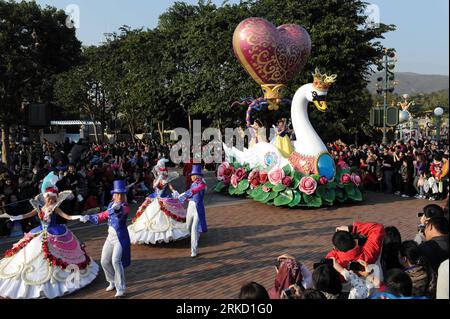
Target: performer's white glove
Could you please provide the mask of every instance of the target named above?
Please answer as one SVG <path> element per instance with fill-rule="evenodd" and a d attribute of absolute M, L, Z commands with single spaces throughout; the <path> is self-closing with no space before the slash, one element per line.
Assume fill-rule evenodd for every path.
<path fill-rule="evenodd" d="M 10 221 L 19 221 L 24 219 L 24 216 L 23 215 L 13 216 L 10 215 L 9 217 Z"/>
<path fill-rule="evenodd" d="M 177 191 L 174 191 L 172 194 L 173 198 L 177 199 L 180 195 Z"/>
<path fill-rule="evenodd" d="M 121 209 L 121 203 L 114 203 L 111 208 L 112 208 L 112 209 L 117 211 Z"/>
<path fill-rule="evenodd" d="M 79 217 L 79 221 L 83 223 L 87 223 L 89 220 L 89 215 L 84 215 L 86 216 L 81 216 Z"/>
<path fill-rule="evenodd" d="M 75 216 L 70 216 L 70 220 L 74 221 L 75 220 L 79 220 L 83 217 L 80 215 L 73 215 Z"/>

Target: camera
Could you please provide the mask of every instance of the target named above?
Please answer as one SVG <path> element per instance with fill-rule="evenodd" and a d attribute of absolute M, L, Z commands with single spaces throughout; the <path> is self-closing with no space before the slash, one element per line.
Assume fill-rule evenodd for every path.
<path fill-rule="evenodd" d="M 291 288 L 287 288 L 283 290 L 283 291 L 287 297 L 288 298 L 290 299 L 292 296 L 292 290 Z"/>
<path fill-rule="evenodd" d="M 424 233 L 426 227 L 427 226 L 423 224 L 419 224 L 418 227 L 418 232 L 423 233 Z"/>
<path fill-rule="evenodd" d="M 417 215 L 418 218 L 422 218 L 420 217 L 424 216 L 424 212 L 418 212 Z"/>
<path fill-rule="evenodd" d="M 364 271 L 365 269 L 365 267 L 363 265 L 356 261 L 351 261 L 348 266 L 348 270 L 359 272 L 360 271 Z"/>

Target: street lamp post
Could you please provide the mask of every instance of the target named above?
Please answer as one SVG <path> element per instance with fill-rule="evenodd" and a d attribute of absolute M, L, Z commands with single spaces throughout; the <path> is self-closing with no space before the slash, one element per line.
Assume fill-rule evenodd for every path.
<path fill-rule="evenodd" d="M 440 107 L 438 107 L 434 109 L 434 113 L 436 121 L 436 139 L 439 143 L 440 141 L 440 135 L 441 123 L 441 119 L 444 113 L 444 110 Z"/>
<path fill-rule="evenodd" d="M 378 94 L 384 94 L 383 117 L 383 139 L 382 143 L 387 145 L 387 116 L 388 96 L 388 92 L 392 93 L 396 84 L 395 79 L 394 72 L 392 71 L 395 67 L 395 62 L 397 62 L 395 49 L 390 49 L 384 48 L 384 54 L 383 59 L 378 67 L 378 71 L 384 71 L 384 76 L 378 78 L 377 91 Z"/>

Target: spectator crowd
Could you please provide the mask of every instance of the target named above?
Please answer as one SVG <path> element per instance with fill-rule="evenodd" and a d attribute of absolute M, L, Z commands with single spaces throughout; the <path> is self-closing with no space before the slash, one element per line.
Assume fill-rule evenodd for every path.
<path fill-rule="evenodd" d="M 443 200 L 448 198 L 449 188 L 448 164 L 449 156 L 449 145 L 443 143 L 410 139 L 407 144 L 399 140 L 388 145 L 374 143 L 370 145 L 366 144 L 361 146 L 347 145 L 339 141 L 327 145 L 335 161 L 336 165 L 342 168 L 354 167 L 360 171 L 364 186 L 368 189 L 397 195 L 406 198 L 414 196 L 419 199 Z"/>
<path fill-rule="evenodd" d="M 449 235 L 448 204 L 444 207 L 432 204 L 426 206 L 417 215 L 419 226 L 415 240 L 403 240 L 399 230 L 393 226 L 386 227 L 382 224 L 369 222 L 355 222 L 351 225 L 337 227 L 331 241 L 333 247 L 323 259 L 314 264 L 312 271 L 290 254 L 285 254 L 278 257 L 273 288 L 267 289 L 254 281 L 241 287 L 239 299 L 449 299 Z"/>
<path fill-rule="evenodd" d="M 112 144 L 90 144 L 82 139 L 76 143 L 71 142 L 67 138 L 64 143 L 51 143 L 47 141 L 34 144 L 24 143 L 15 145 L 11 153 L 11 164 L 9 168 L 0 163 L 0 216 L 5 213 L 13 216 L 25 214 L 32 210 L 28 201 L 40 193 L 40 185 L 45 176 L 53 170 L 60 178 L 57 184 L 59 191 L 71 190 L 73 194 L 73 198 L 62 203 L 61 207 L 63 211 L 71 215 L 106 207 L 111 199 L 110 191 L 115 179 L 124 179 L 129 186 L 127 198 L 131 202 L 147 194 L 153 182 L 152 168 L 161 157 L 168 156 L 170 149 L 170 144 L 160 145 L 153 140 L 135 143 L 129 142 L 123 142 Z M 12 224 L 7 218 L 0 219 L 0 236 L 7 236 L 11 233 Z M 22 220 L 22 231 L 27 232 L 40 223 L 36 219 Z"/>

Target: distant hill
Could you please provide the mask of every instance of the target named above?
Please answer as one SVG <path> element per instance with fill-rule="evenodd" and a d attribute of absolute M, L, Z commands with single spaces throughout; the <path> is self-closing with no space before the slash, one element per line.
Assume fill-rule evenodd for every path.
<path fill-rule="evenodd" d="M 395 73 L 396 79 L 399 83 L 396 87 L 395 93 L 400 94 L 406 94 L 429 93 L 449 89 L 449 76 L 441 75 L 427 75 L 408 72 L 400 73 Z M 382 75 L 379 73 L 373 75 L 369 84 L 368 87 L 371 93 L 375 93 L 376 89 L 377 78 Z"/>

